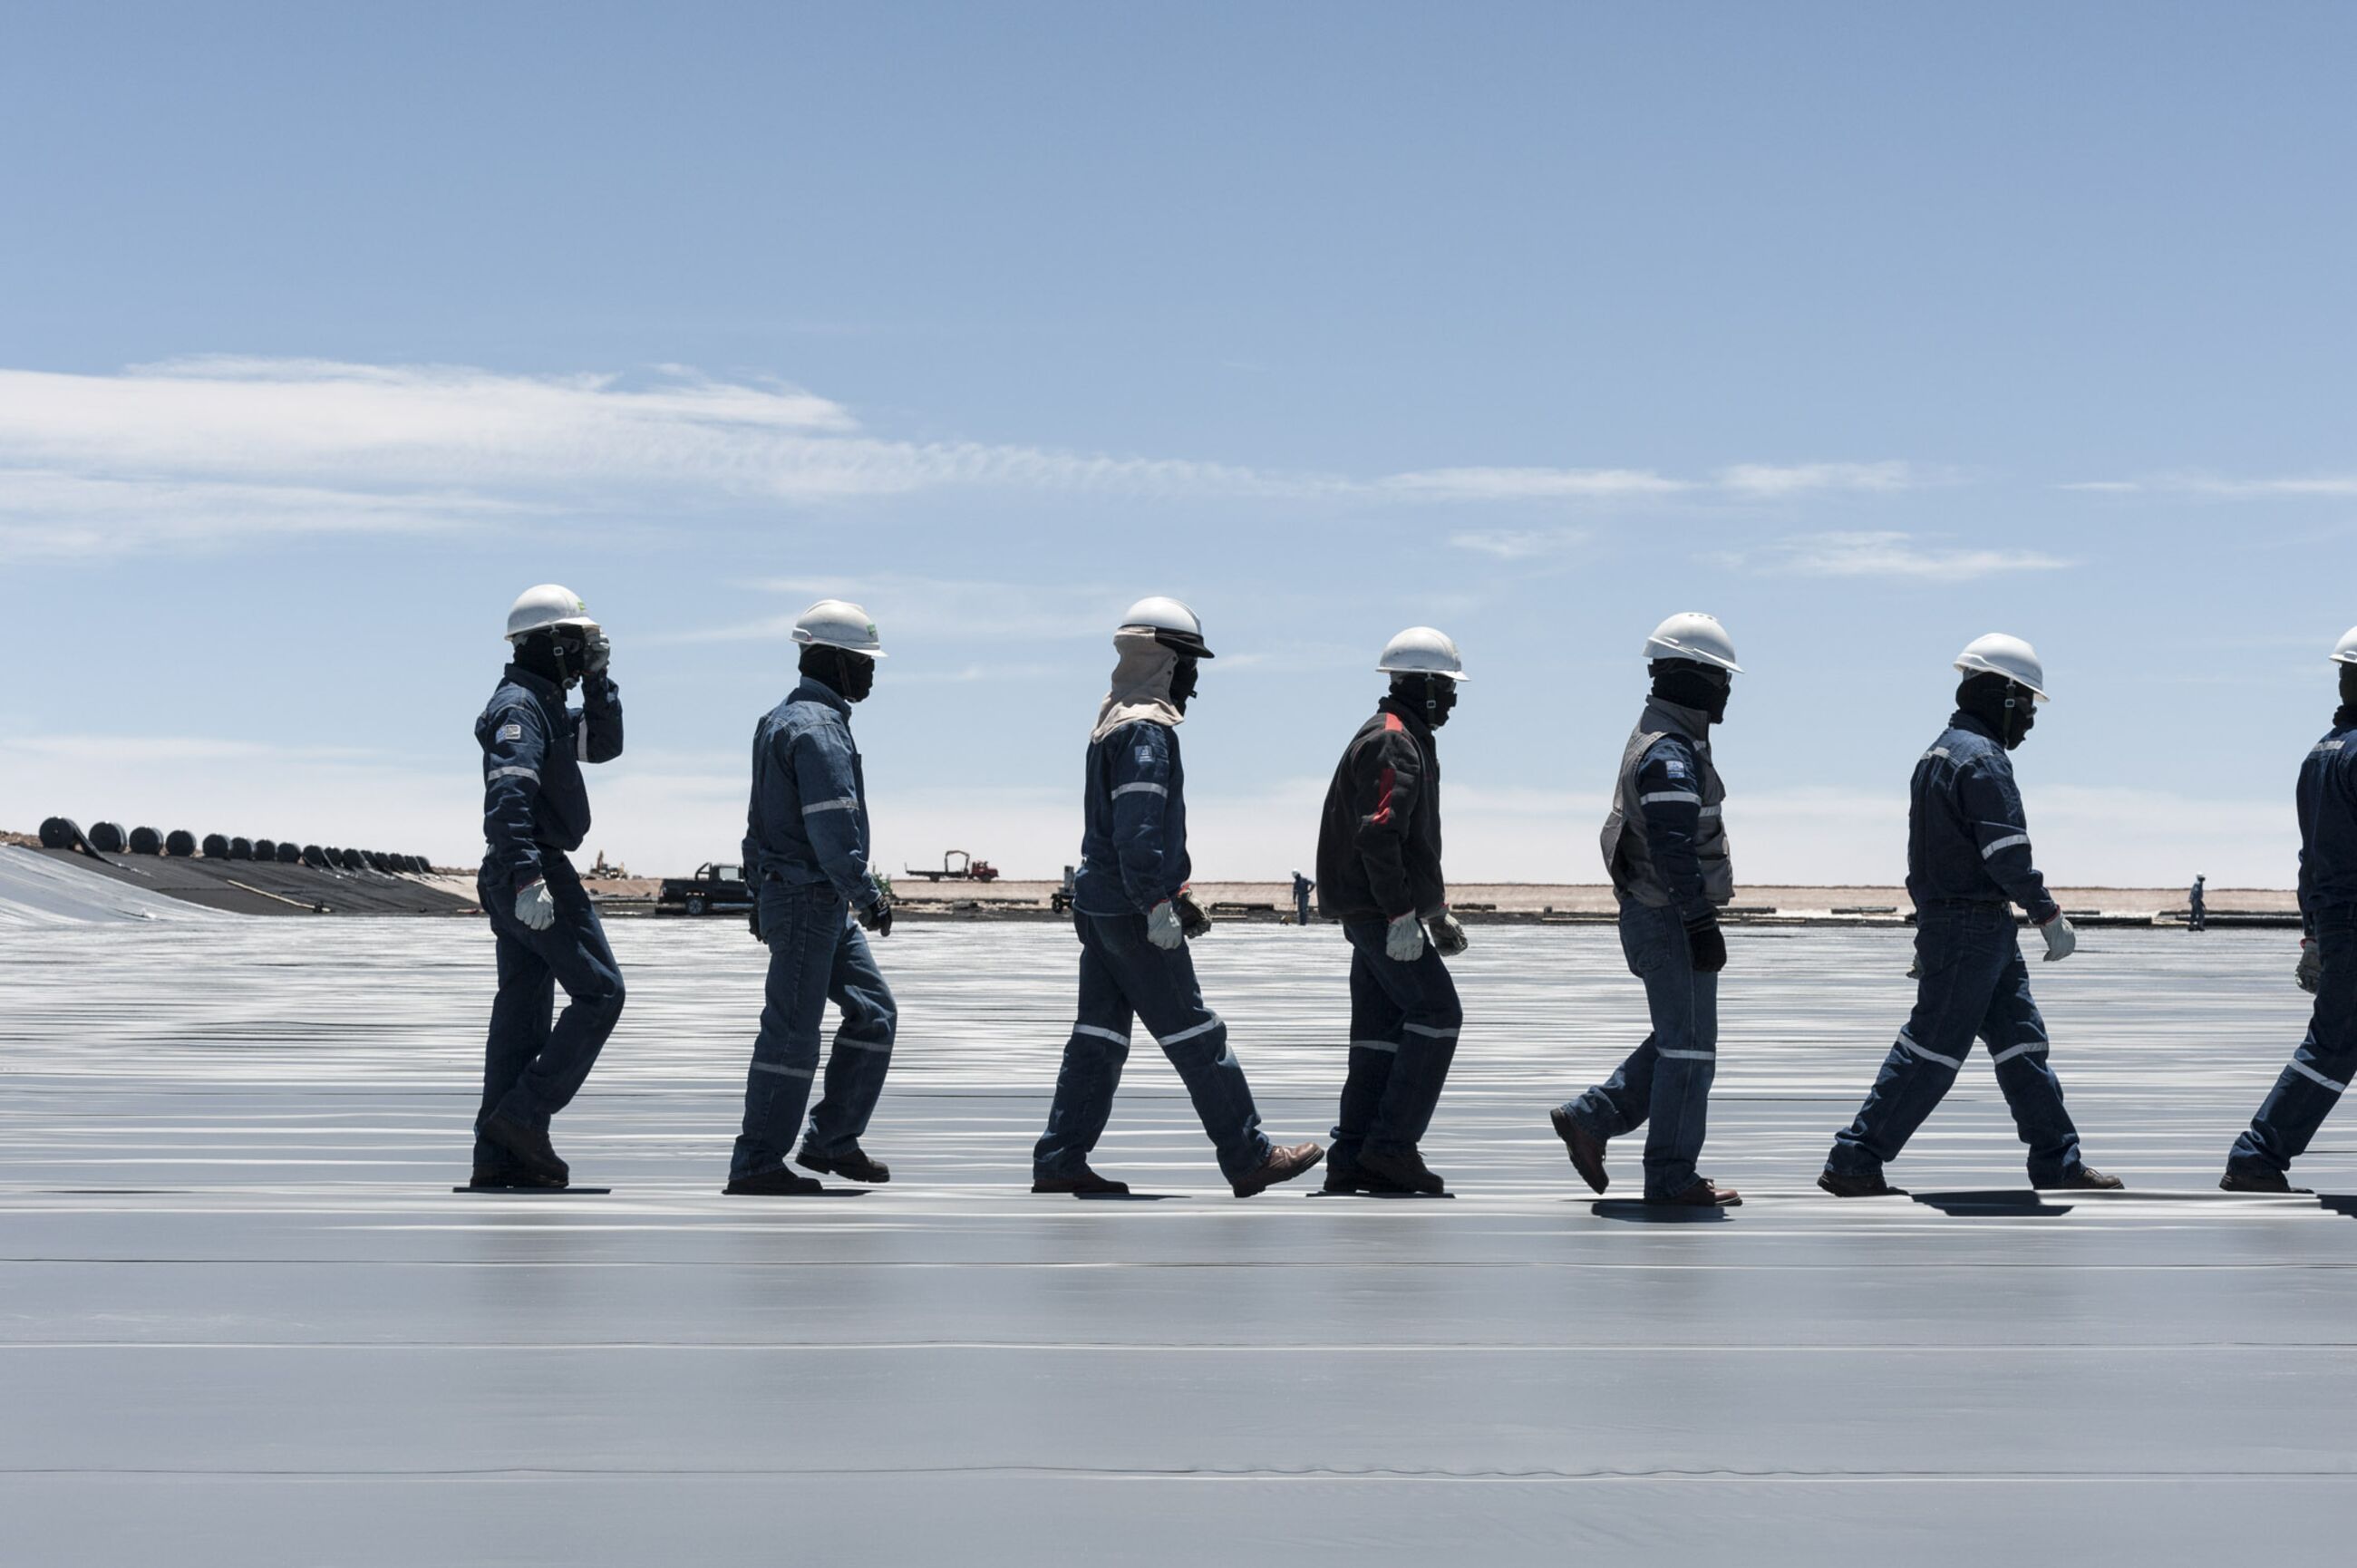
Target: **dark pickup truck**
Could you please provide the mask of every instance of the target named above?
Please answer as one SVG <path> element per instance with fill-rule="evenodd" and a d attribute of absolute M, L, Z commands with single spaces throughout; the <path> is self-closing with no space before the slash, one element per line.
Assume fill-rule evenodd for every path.
<path fill-rule="evenodd" d="M 753 902 L 740 865 L 705 863 L 689 878 L 666 878 L 662 882 L 653 910 L 654 914 L 696 917 L 746 913 Z"/>

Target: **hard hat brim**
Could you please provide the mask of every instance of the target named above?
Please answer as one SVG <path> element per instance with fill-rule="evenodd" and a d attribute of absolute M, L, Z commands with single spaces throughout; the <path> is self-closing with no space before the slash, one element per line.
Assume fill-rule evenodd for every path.
<path fill-rule="evenodd" d="M 792 632 L 792 640 L 800 646 L 822 646 L 834 648 L 872 659 L 879 660 L 888 656 L 880 646 L 870 648 L 860 647 L 842 640 L 819 637 L 799 628 Z"/>
<path fill-rule="evenodd" d="M 1396 674 L 1403 673 L 1437 675 L 1455 682 L 1463 682 L 1470 678 L 1461 671 L 1435 670 L 1418 666 L 1411 666 L 1380 662 L 1376 668 L 1378 672 Z"/>

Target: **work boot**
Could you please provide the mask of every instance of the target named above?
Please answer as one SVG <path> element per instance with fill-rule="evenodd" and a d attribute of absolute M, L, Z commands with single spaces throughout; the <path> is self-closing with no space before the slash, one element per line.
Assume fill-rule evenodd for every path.
<path fill-rule="evenodd" d="M 2282 1195 L 2312 1195 L 2313 1189 L 2290 1186 L 2285 1173 L 2266 1168 L 2229 1166 L 2219 1184 L 2222 1190 L 2236 1193 Z"/>
<path fill-rule="evenodd" d="M 1398 1193 L 1407 1190 L 1390 1179 L 1361 1166 L 1342 1167 L 1329 1161 L 1322 1190 L 1329 1194 L 1340 1195 L 1364 1193 L 1371 1195 Z"/>
<path fill-rule="evenodd" d="M 1317 1165 L 1324 1157 L 1324 1148 L 1313 1141 L 1295 1145 L 1274 1147 L 1265 1162 L 1254 1171 L 1232 1180 L 1232 1190 L 1237 1197 L 1248 1197 L 1256 1195 L 1268 1187 L 1294 1178 Z M 1361 1166 L 1369 1163 L 1362 1153 Z"/>
<path fill-rule="evenodd" d="M 2072 1167 L 2047 1190 L 2123 1190 L 2126 1183 L 2120 1178 L 2104 1173 L 2091 1166 L 2083 1165 Z"/>
<path fill-rule="evenodd" d="M 1412 1147 L 1404 1154 L 1394 1155 L 1367 1148 L 1361 1151 L 1359 1165 L 1361 1170 L 1387 1180 L 1403 1190 L 1431 1195 L 1440 1195 L 1446 1192 L 1445 1181 L 1426 1166 L 1418 1151 Z"/>
<path fill-rule="evenodd" d="M 1550 1119 L 1555 1132 L 1567 1147 L 1571 1162 L 1581 1177 L 1599 1196 L 1606 1191 L 1609 1180 L 1604 1165 L 1606 1144 L 1589 1133 L 1561 1106 L 1550 1111 Z"/>
<path fill-rule="evenodd" d="M 741 1177 L 733 1177 L 724 1189 L 725 1195 L 796 1197 L 823 1196 L 826 1190 L 818 1180 L 797 1175 L 782 1165 L 774 1169 Z"/>
<path fill-rule="evenodd" d="M 1085 1165 L 1077 1176 L 1045 1176 L 1036 1178 L 1031 1188 L 1032 1193 L 1069 1194 L 1080 1196 L 1125 1196 L 1131 1190 L 1126 1183 L 1103 1176 Z"/>
<path fill-rule="evenodd" d="M 845 1153 L 830 1155 L 816 1154 L 806 1143 L 796 1157 L 795 1163 L 808 1169 L 823 1174 L 834 1174 L 853 1181 L 869 1184 L 881 1184 L 890 1181 L 889 1166 L 868 1156 L 856 1144 Z"/>
<path fill-rule="evenodd" d="M 1706 1208 L 1740 1206 L 1740 1197 L 1734 1189 L 1717 1187 L 1706 1178 L 1698 1176 L 1689 1186 L 1674 1195 L 1659 1198 L 1649 1197 L 1643 1201 L 1651 1205 Z"/>
<path fill-rule="evenodd" d="M 531 1126 L 496 1112 L 479 1129 L 482 1137 L 506 1150 L 536 1185 L 561 1187 L 569 1183 L 569 1167 L 555 1153 L 545 1130 Z"/>
<path fill-rule="evenodd" d="M 1905 1195 L 1905 1190 L 1889 1185 L 1878 1169 L 1869 1174 L 1855 1175 L 1837 1172 L 1828 1167 L 1816 1178 L 1819 1188 L 1837 1197 L 1865 1197 Z"/>

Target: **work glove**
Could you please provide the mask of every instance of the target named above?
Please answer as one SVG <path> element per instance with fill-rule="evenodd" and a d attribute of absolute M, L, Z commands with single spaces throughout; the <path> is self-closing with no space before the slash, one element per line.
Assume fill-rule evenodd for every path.
<path fill-rule="evenodd" d="M 870 903 L 860 908 L 856 914 L 856 922 L 865 929 L 879 937 L 889 937 L 893 922 L 892 905 L 888 897 L 879 896 Z"/>
<path fill-rule="evenodd" d="M 1443 957 L 1452 957 L 1462 953 L 1468 946 L 1468 939 L 1461 923 L 1445 908 L 1430 920 L 1430 938 L 1437 951 Z"/>
<path fill-rule="evenodd" d="M 1171 898 L 1184 935 L 1190 940 L 1203 936 L 1211 930 L 1212 923 L 1209 916 L 1193 896 L 1190 888 L 1183 887 Z"/>
<path fill-rule="evenodd" d="M 1186 938 L 1181 918 L 1172 899 L 1166 898 L 1154 906 L 1147 917 L 1147 939 L 1156 948 L 1165 950 L 1177 950 L 1184 945 Z"/>
<path fill-rule="evenodd" d="M 543 880 L 535 879 L 517 892 L 513 910 L 515 917 L 522 925 L 534 931 L 545 931 L 553 926 L 555 917 L 555 908 L 553 896 Z"/>
<path fill-rule="evenodd" d="M 1706 910 L 1704 914 L 1685 922 L 1684 929 L 1692 966 L 1699 973 L 1719 973 L 1726 967 L 1727 953 L 1724 938 L 1715 910 Z"/>
<path fill-rule="evenodd" d="M 584 671 L 588 676 L 602 676 L 607 673 L 610 662 L 611 643 L 601 627 L 591 627 L 586 631 Z"/>
<path fill-rule="evenodd" d="M 1393 961 L 1405 963 L 1416 961 L 1422 955 L 1426 940 L 1424 929 L 1416 913 L 1410 911 L 1388 922 L 1385 943 L 1386 956 Z"/>
<path fill-rule="evenodd" d="M 2321 950 L 2313 939 L 2303 938 L 2300 953 L 2295 973 L 2297 983 L 2303 991 L 2312 993 L 2319 992 L 2322 972 Z"/>
<path fill-rule="evenodd" d="M 2045 961 L 2058 961 L 2070 956 L 2075 950 L 2077 943 L 2075 929 L 2066 917 L 2058 912 L 2051 919 L 2039 928 L 2046 945 Z"/>

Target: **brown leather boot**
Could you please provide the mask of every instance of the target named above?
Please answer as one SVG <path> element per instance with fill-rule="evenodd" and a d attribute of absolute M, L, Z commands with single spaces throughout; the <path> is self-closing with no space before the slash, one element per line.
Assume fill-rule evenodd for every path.
<path fill-rule="evenodd" d="M 1250 1197 L 1271 1187 L 1296 1177 L 1318 1165 L 1324 1156 L 1324 1147 L 1313 1141 L 1291 1146 L 1276 1146 L 1260 1167 L 1245 1176 L 1232 1180 L 1232 1189 L 1237 1197 Z M 1361 1165 L 1367 1164 L 1362 1154 Z"/>

